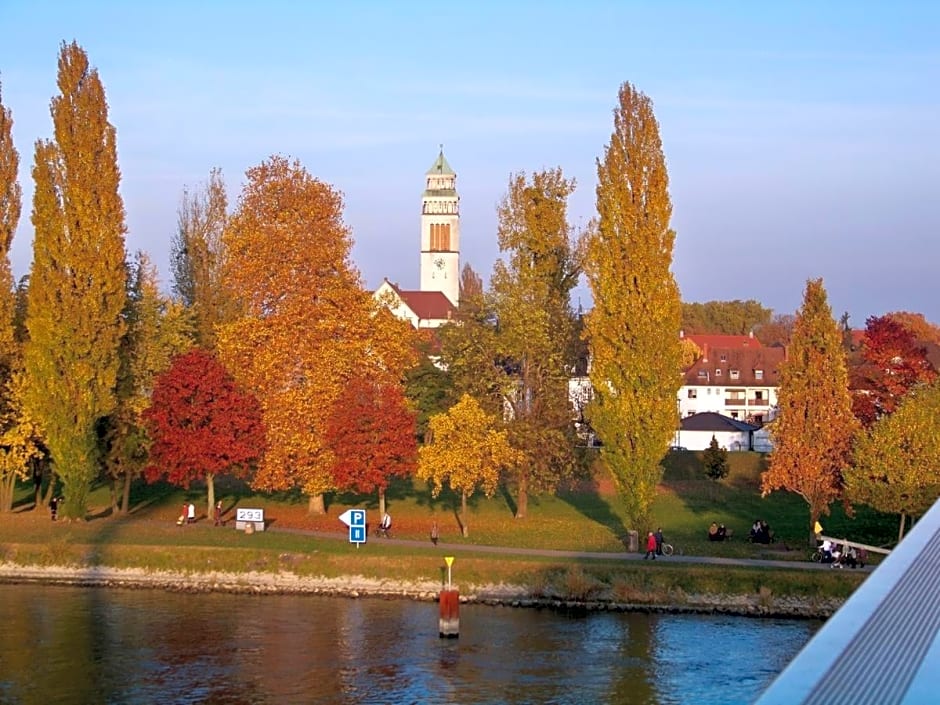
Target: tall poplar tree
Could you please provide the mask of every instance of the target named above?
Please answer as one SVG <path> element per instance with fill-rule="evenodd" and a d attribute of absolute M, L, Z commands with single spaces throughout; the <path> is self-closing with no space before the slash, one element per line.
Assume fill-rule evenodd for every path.
<path fill-rule="evenodd" d="M 586 317 L 585 333 L 591 354 L 590 378 L 595 395 L 587 410 L 588 419 L 604 445 L 599 456 L 609 469 L 623 497 L 630 520 L 645 522 L 661 473 L 660 463 L 678 423 L 676 401 L 680 381 L 681 349 L 678 335 L 681 313 L 679 290 L 670 269 L 675 235 L 670 226 L 672 207 L 668 189 L 668 177 L 658 126 L 649 97 L 624 82 L 614 114 L 614 129 L 602 160 L 598 160 L 597 206 L 599 218 L 596 226 L 586 235 L 584 269 L 593 294 L 594 308 Z"/>
<path fill-rule="evenodd" d="M 113 411 L 126 290 L 124 206 L 119 191 L 120 174 L 117 162 L 115 127 L 109 123 L 105 92 L 96 69 L 90 66 L 86 52 L 75 42 L 61 45 L 58 67 L 59 95 L 51 100 L 54 140 L 37 140 L 33 173 L 35 184 L 32 219 L 35 231 L 27 313 L 28 342 L 25 351 L 25 368 L 28 376 L 27 407 L 43 431 L 56 472 L 64 484 L 63 516 L 70 518 L 84 517 L 90 485 L 98 473 L 100 457 L 96 430 L 99 421 Z"/>
<path fill-rule="evenodd" d="M 2 104 L 2 92 L 0 92 L 0 513 L 12 509 L 13 492 L 16 481 L 26 479 L 28 472 L 27 462 L 38 455 L 34 427 L 23 414 L 22 403 L 19 347 L 14 334 L 14 318 L 16 303 L 9 253 L 22 208 L 21 188 L 18 182 L 19 155 L 12 140 L 12 112 Z"/>
<path fill-rule="evenodd" d="M 2 86 L 0 86 L 0 366 L 8 372 L 16 347 L 14 340 L 14 320 L 15 302 L 14 283 L 10 263 L 9 254 L 15 232 L 20 218 L 22 203 L 22 193 L 18 178 L 19 156 L 12 139 L 12 113 L 2 103 Z"/>
<path fill-rule="evenodd" d="M 829 505 L 841 495 L 844 471 L 849 464 L 851 445 L 859 424 L 852 412 L 845 355 L 840 329 L 832 314 L 822 279 L 807 281 L 802 307 L 798 313 L 786 359 L 781 365 L 778 395 L 779 414 L 771 429 L 774 446 L 768 470 L 762 474 L 761 486 L 764 496 L 777 489 L 784 489 L 802 496 L 809 506 L 808 536 L 811 546 L 815 543 L 814 525 L 820 516 L 829 513 Z"/>
<path fill-rule="evenodd" d="M 171 247 L 171 259 L 174 292 L 193 313 L 197 343 L 208 350 L 215 347 L 216 327 L 234 319 L 238 306 L 222 276 L 225 260 L 223 233 L 227 220 L 227 198 L 224 180 L 220 169 L 216 168 L 211 171 L 207 183 L 196 188 L 184 190 L 178 210 L 178 228 Z"/>
<path fill-rule="evenodd" d="M 509 473 L 516 490 L 516 518 L 526 517 L 529 492 L 553 491 L 561 480 L 572 475 L 578 467 L 573 421 L 568 398 L 568 380 L 571 368 L 575 319 L 570 303 L 570 293 L 581 274 L 567 216 L 567 200 L 576 185 L 565 177 L 559 168 L 533 173 L 511 175 L 508 191 L 498 209 L 498 244 L 506 259 L 497 260 L 491 280 L 493 307 L 498 321 L 497 352 L 505 374 L 502 390 L 503 408 L 511 411 L 506 414 L 510 443 L 525 456 Z"/>

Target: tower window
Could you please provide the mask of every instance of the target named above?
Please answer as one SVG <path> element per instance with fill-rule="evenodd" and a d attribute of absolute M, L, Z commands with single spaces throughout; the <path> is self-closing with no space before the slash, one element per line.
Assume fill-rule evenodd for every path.
<path fill-rule="evenodd" d="M 430 225 L 430 247 L 431 251 L 450 251 L 450 224 L 442 224 L 436 223 Z"/>

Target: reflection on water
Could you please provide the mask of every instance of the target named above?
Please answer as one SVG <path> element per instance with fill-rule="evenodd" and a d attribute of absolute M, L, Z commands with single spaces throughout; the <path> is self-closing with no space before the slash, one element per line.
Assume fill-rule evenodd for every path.
<path fill-rule="evenodd" d="M 439 639 L 437 604 L 406 601 L 288 596 L 191 595 L 164 592 L 0 585 L 0 703 L 32 704 L 61 703 L 194 703 L 217 705 L 264 703 L 431 703 L 582 704 L 749 703 L 820 626 L 815 622 L 715 617 L 600 613 L 566 614 L 545 610 L 461 606 L 460 639 Z"/>

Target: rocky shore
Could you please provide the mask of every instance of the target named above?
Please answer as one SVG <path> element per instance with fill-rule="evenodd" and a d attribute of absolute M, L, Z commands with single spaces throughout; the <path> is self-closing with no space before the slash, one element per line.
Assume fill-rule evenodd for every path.
<path fill-rule="evenodd" d="M 436 601 L 442 586 L 434 581 L 416 582 L 381 580 L 356 576 L 333 578 L 299 576 L 289 572 L 220 573 L 216 572 L 182 573 L 101 567 L 61 567 L 25 566 L 0 562 L 0 583 L 61 585 L 134 589 L 157 589 L 181 592 L 222 592 L 242 594 L 303 594 L 353 598 L 366 597 Z M 726 614 L 743 616 L 824 619 L 832 615 L 843 603 L 837 599 L 809 599 L 767 594 L 741 595 L 681 595 L 663 603 L 659 596 L 651 595 L 649 600 L 622 601 L 609 594 L 596 594 L 587 599 L 574 599 L 559 595 L 534 594 L 530 587 L 510 585 L 459 585 L 461 602 L 493 606 L 594 611 L 626 611 L 654 613 Z"/>

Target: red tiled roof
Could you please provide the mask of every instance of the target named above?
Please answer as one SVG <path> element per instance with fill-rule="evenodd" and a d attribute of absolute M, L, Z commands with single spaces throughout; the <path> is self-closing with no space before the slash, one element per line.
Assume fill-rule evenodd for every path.
<path fill-rule="evenodd" d="M 391 286 L 406 305 L 411 309 L 420 320 L 450 320 L 457 310 L 443 292 L 431 291 L 409 291 L 400 289 L 396 285 L 389 282 Z"/>
<path fill-rule="evenodd" d="M 761 343 L 756 337 L 748 335 L 701 334 L 689 334 L 682 336 L 693 341 L 700 349 L 704 349 L 706 345 L 710 348 L 758 348 L 762 347 Z"/>
<path fill-rule="evenodd" d="M 718 386 L 732 387 L 737 386 L 764 386 L 771 387 L 779 385 L 779 367 L 785 358 L 785 350 L 779 347 L 733 348 L 722 347 L 716 348 L 703 348 L 703 356 L 687 369 L 684 375 L 684 384 L 689 385 Z M 762 379 L 757 379 L 756 370 L 762 371 Z M 733 378 L 732 371 L 737 371 L 737 379 Z"/>

